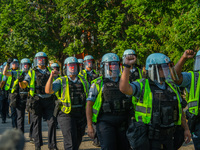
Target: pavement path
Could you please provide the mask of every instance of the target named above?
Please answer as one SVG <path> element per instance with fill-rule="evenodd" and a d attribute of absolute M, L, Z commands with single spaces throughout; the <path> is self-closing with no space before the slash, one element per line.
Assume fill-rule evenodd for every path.
<path fill-rule="evenodd" d="M 92 140 L 88 137 L 86 133 L 85 134 L 82 141 L 80 148 L 80 150 L 99 150 L 101 149 L 92 145 Z M 30 143 L 29 140 L 29 130 L 28 117 L 26 112 L 25 123 L 25 134 L 26 141 L 24 150 L 34 150 L 34 144 Z M 48 132 L 47 134 L 48 128 L 47 124 L 44 120 L 42 123 L 42 127 L 43 141 L 44 145 L 42 146 L 42 150 L 48 150 L 48 143 L 47 138 Z M 57 146 L 59 150 L 64 150 L 63 141 L 63 137 L 60 129 L 57 129 Z M 0 120 L 0 136 L 5 130 L 13 128 L 11 126 L 11 119 L 9 118 L 7 118 L 7 123 L 3 124 L 2 124 Z M 178 150 L 194 150 L 194 147 L 191 141 L 189 144 L 185 145 L 184 145 Z"/>

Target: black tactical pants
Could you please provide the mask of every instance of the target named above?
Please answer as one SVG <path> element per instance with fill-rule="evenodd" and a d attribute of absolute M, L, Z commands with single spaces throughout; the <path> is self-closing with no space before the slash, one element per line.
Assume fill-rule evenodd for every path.
<path fill-rule="evenodd" d="M 25 112 L 26 103 L 24 103 L 20 105 L 21 106 L 16 108 L 17 116 L 17 128 L 20 129 L 24 134 L 24 126 Z"/>
<path fill-rule="evenodd" d="M 32 116 L 32 114 L 30 112 L 30 123 L 29 136 L 31 138 L 33 138 L 33 124 L 34 126 L 32 119 L 33 121 Z"/>
<path fill-rule="evenodd" d="M 61 129 L 64 139 L 64 149 L 67 150 L 78 150 L 82 140 L 82 138 L 85 132 L 86 122 L 86 117 L 83 111 L 81 114 L 74 115 L 66 114 L 61 111 L 58 114 L 57 119 Z"/>
<path fill-rule="evenodd" d="M 128 140 L 126 136 L 126 131 L 128 127 L 128 117 L 123 115 L 124 116 L 119 116 L 107 114 L 104 114 L 98 118 L 98 121 L 96 125 L 97 133 L 97 135 L 99 139 L 101 147 L 102 150 L 129 150 L 130 148 L 130 146 Z"/>
<path fill-rule="evenodd" d="M 8 101 L 5 97 L 3 100 L 0 100 L 1 106 L 0 110 L 1 108 L 1 112 L 2 122 L 6 121 L 6 116 L 8 112 L 7 111 L 8 105 Z"/>
<path fill-rule="evenodd" d="M 39 104 L 36 111 L 38 113 L 36 114 L 32 114 L 33 128 L 33 136 L 35 143 L 35 147 L 39 147 L 43 145 L 42 136 L 42 130 L 41 125 L 42 117 L 46 119 L 47 120 L 48 128 L 48 147 L 51 148 L 55 148 L 56 146 L 56 132 L 55 117 L 53 115 L 55 104 L 54 99 L 53 101 L 52 97 L 48 97 L 50 98 L 39 98 L 38 102 Z"/>
<path fill-rule="evenodd" d="M 195 129 L 193 133 L 192 134 L 192 139 L 194 144 L 195 150 L 200 150 L 200 121 L 198 120 L 195 125 Z"/>

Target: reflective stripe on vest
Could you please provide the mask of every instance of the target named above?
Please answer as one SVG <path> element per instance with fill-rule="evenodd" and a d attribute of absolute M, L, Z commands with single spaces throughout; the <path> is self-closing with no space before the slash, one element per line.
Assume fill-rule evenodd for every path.
<path fill-rule="evenodd" d="M 30 84 L 30 95 L 33 97 L 35 93 L 35 70 L 32 69 L 28 71 L 28 75 L 29 75 L 31 79 Z M 48 66 L 47 68 L 50 73 L 51 73 L 51 70 Z"/>
<path fill-rule="evenodd" d="M 137 102 L 137 98 L 133 96 L 132 97 L 132 102 L 134 110 L 136 109 L 135 106 Z M 142 75 L 140 69 L 137 67 L 139 74 L 140 78 L 138 80 L 142 79 Z"/>
<path fill-rule="evenodd" d="M 138 122 L 142 122 L 146 124 L 147 124 L 151 123 L 152 109 L 152 94 L 149 83 L 148 79 L 145 79 L 145 83 L 143 86 L 143 81 L 142 83 L 140 79 L 140 81 L 141 91 L 145 90 L 144 91 L 143 100 L 142 102 L 139 100 L 136 105 L 135 116 L 136 121 Z M 170 83 L 166 82 L 169 86 L 176 94 L 178 101 L 179 116 L 179 120 L 176 122 L 175 123 L 176 125 L 180 125 L 181 123 L 182 109 L 180 101 L 180 99 L 177 89 L 175 89 L 176 87 L 174 88 Z M 143 88 L 144 85 L 144 90 Z"/>
<path fill-rule="evenodd" d="M 103 76 L 102 76 L 98 78 L 94 80 L 93 80 L 91 84 L 93 84 L 93 82 L 96 86 L 98 93 L 98 95 L 93 106 L 93 111 L 92 122 L 96 123 L 97 122 L 98 114 L 99 114 L 102 103 L 102 93 L 103 79 L 102 80 Z M 98 80 L 101 80 L 100 85 L 98 84 L 97 83 Z"/>
<path fill-rule="evenodd" d="M 189 112 L 197 116 L 199 111 L 199 96 L 200 88 L 199 90 L 200 86 L 200 71 L 199 73 L 198 82 L 197 80 L 197 85 L 195 85 L 195 82 L 194 72 L 190 71 L 191 75 L 191 84 L 189 94 L 188 104 Z M 194 91 L 195 86 L 196 86 L 196 91 Z"/>
<path fill-rule="evenodd" d="M 13 86 L 11 92 L 12 93 L 14 93 L 16 89 L 18 82 L 19 84 L 18 79 L 16 79 L 13 84 Z M 23 72 L 21 70 L 20 75 L 21 76 Z"/>
<path fill-rule="evenodd" d="M 62 104 L 61 109 L 61 111 L 67 114 L 69 114 L 71 111 L 71 101 L 69 91 L 69 87 L 68 78 L 67 76 L 63 76 L 65 77 L 61 77 L 57 79 L 61 81 L 61 96 L 59 100 L 60 100 Z M 83 85 L 84 89 L 84 91 L 87 97 L 88 93 L 89 89 L 88 90 L 87 82 L 84 78 L 83 76 L 78 75 L 78 77 Z"/>
<path fill-rule="evenodd" d="M 12 80 L 12 75 L 10 76 L 8 78 L 5 86 L 5 90 L 8 91 L 11 87 L 10 88 Z M 18 75 L 19 70 L 14 70 L 17 72 L 17 77 Z M 10 73 L 12 74 L 12 72 Z"/>

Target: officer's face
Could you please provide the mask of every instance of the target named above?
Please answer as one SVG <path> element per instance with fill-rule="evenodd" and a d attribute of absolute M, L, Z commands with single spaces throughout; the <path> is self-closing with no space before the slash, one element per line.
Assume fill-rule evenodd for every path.
<path fill-rule="evenodd" d="M 86 69 L 89 71 L 91 71 L 93 67 L 93 60 L 87 60 L 86 62 L 85 60 Z"/>
<path fill-rule="evenodd" d="M 72 72 L 73 73 L 77 71 L 77 64 L 68 64 L 69 72 Z"/>
<path fill-rule="evenodd" d="M 13 62 L 12 64 L 12 68 L 13 70 L 17 70 L 18 68 L 19 67 L 17 62 Z"/>
<path fill-rule="evenodd" d="M 59 68 L 57 67 L 53 67 L 54 72 L 55 71 L 59 71 Z"/>

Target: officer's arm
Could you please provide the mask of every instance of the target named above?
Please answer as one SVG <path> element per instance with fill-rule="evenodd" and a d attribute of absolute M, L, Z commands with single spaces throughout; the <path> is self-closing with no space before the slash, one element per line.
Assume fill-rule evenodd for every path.
<path fill-rule="evenodd" d="M 6 82 L 5 81 L 1 81 L 0 86 L 1 90 L 2 89 Z"/>
<path fill-rule="evenodd" d="M 11 76 L 11 72 L 8 72 L 9 66 L 8 64 L 7 64 L 4 69 L 3 71 L 3 75 L 7 76 Z"/>
<path fill-rule="evenodd" d="M 130 84 L 129 83 L 129 77 L 130 69 L 126 67 L 125 66 L 122 74 L 122 75 L 120 79 L 120 83 L 119 87 L 121 92 L 127 95 L 132 95 L 133 94 L 133 90 Z"/>
<path fill-rule="evenodd" d="M 93 101 L 87 101 L 86 111 L 87 123 L 88 126 L 92 126 L 92 117 L 93 113 L 92 110 L 94 103 Z"/>
<path fill-rule="evenodd" d="M 190 142 L 191 138 L 191 134 L 188 126 L 186 120 L 185 114 L 183 110 L 182 111 L 181 124 L 184 129 L 184 136 L 185 142 L 186 144 Z"/>
<path fill-rule="evenodd" d="M 52 72 L 46 84 L 45 89 L 45 93 L 48 94 L 53 94 L 54 92 L 52 88 L 52 85 L 54 77 L 52 74 Z"/>
<path fill-rule="evenodd" d="M 174 82 L 179 85 L 182 83 L 183 79 L 183 77 L 181 73 L 182 71 L 183 65 L 185 64 L 186 60 L 194 57 L 195 53 L 191 50 L 186 50 L 183 55 L 182 55 L 180 59 L 175 66 L 176 67 L 174 67 L 179 78 L 179 80 Z"/>
<path fill-rule="evenodd" d="M 95 134 L 92 124 L 92 118 L 93 114 L 92 110 L 94 103 L 93 101 L 87 101 L 86 112 L 87 123 L 88 129 L 88 136 L 93 139 L 94 139 Z"/>

